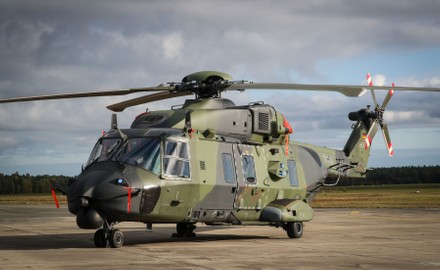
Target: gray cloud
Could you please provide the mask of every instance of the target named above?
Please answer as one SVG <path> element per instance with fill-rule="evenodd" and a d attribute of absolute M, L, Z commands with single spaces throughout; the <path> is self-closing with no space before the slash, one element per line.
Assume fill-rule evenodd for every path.
<path fill-rule="evenodd" d="M 324 60 L 336 63 L 339 59 L 350 59 L 359 55 L 440 47 L 440 1 L 400 1 L 396 2 L 370 1 L 366 2 L 352 1 L 155 1 L 15 1 L 0 1 L 0 97 L 10 97 L 64 92 L 147 86 L 169 81 L 178 81 L 188 73 L 201 70 L 223 70 L 240 80 L 325 83 L 332 79 L 316 66 Z M 36 157 L 44 149 L 51 149 L 53 156 L 64 156 L 66 162 L 79 162 L 99 135 L 100 130 L 108 128 L 110 115 L 104 106 L 125 99 L 119 97 L 4 105 L 0 106 L 0 162 L 10 161 L 11 156 L 27 153 Z M 241 95 L 228 93 L 238 104 L 263 99 L 284 113 L 298 130 L 298 137 L 320 139 L 319 130 L 336 130 L 335 139 L 328 136 L 322 140 L 322 144 L 341 145 L 351 124 L 347 119 L 346 114 L 372 103 L 369 96 L 354 100 L 335 94 L 292 94 L 284 91 L 275 95 L 247 92 Z M 406 94 L 394 98 L 389 107 L 390 115 L 389 122 L 395 127 L 408 127 L 415 119 L 420 126 L 439 125 L 440 108 L 436 94 Z M 182 103 L 183 98 L 136 107 L 120 114 L 121 125 L 129 126 L 131 119 L 146 107 L 151 109 L 168 108 L 173 104 Z M 409 78 L 399 84 L 439 85 L 438 77 L 427 74 L 424 79 Z"/>

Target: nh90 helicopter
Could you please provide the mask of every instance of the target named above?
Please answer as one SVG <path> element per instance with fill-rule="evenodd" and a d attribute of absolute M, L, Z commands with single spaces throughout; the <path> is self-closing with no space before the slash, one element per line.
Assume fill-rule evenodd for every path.
<path fill-rule="evenodd" d="M 380 126 L 390 156 L 394 154 L 387 126 L 383 119 L 385 109 L 395 90 L 422 91 L 440 91 L 440 88 L 422 88 L 385 86 L 373 87 L 369 73 L 367 77 L 368 86 L 283 84 L 277 83 L 255 83 L 244 81 L 235 81 L 227 74 L 221 72 L 205 71 L 187 75 L 181 82 L 164 84 L 154 87 L 1 99 L 0 103 L 55 99 L 121 95 L 152 91 L 156 93 L 132 99 L 108 106 L 111 111 L 119 112 L 128 107 L 174 97 L 195 94 L 195 98 L 186 100 L 183 106 L 164 110 L 146 112 L 136 117 L 129 129 L 118 129 L 116 114 L 112 115 L 111 128 L 99 138 L 80 174 L 68 184 L 67 190 L 58 190 L 67 195 L 69 211 L 76 216 L 77 225 L 84 229 L 97 229 L 94 238 L 95 247 L 122 247 L 124 240 L 123 233 L 114 227 L 117 223 L 126 221 L 143 222 L 151 229 L 153 223 L 176 223 L 176 236 L 195 236 L 196 223 L 246 225 L 266 225 L 284 228 L 289 238 L 300 238 L 303 234 L 303 223 L 313 219 L 313 210 L 310 203 L 322 186 L 335 185 L 341 177 L 364 177 L 368 169 L 367 165 L 372 141 Z M 237 107 L 231 100 L 221 98 L 221 92 L 234 90 L 243 91 L 247 89 L 271 89 L 337 91 L 347 96 L 357 97 L 370 89 L 374 103 L 374 109 L 368 107 L 348 114 L 349 119 L 355 122 L 351 133 L 342 151 L 288 140 L 293 129 L 286 118 L 272 106 L 259 102 Z M 387 89 L 388 93 L 381 106 L 377 103 L 374 89 Z"/>

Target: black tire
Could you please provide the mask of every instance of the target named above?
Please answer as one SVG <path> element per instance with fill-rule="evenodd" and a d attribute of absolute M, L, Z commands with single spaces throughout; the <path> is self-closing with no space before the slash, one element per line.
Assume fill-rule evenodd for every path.
<path fill-rule="evenodd" d="M 113 248 L 118 248 L 122 247 L 124 241 L 124 237 L 122 231 L 118 230 L 120 229 L 115 229 L 114 231 L 113 229 L 109 235 L 109 240 L 108 238 L 109 245 Z"/>
<path fill-rule="evenodd" d="M 179 236 L 182 236 L 186 234 L 184 233 L 186 233 L 188 229 L 187 228 L 187 224 L 185 223 L 177 223 L 176 226 L 176 231 Z"/>
<path fill-rule="evenodd" d="M 290 222 L 286 224 L 286 228 L 287 234 L 289 238 L 301 238 L 303 234 L 303 223 L 301 222 Z"/>
<path fill-rule="evenodd" d="M 178 223 L 177 222 L 176 227 L 177 236 L 184 237 L 193 237 L 197 235 L 194 232 L 196 228 L 196 227 L 194 224 L 190 223 Z"/>
<path fill-rule="evenodd" d="M 96 231 L 94 235 L 94 243 L 97 248 L 105 248 L 107 245 L 108 244 L 105 233 L 103 229 L 100 229 Z"/>

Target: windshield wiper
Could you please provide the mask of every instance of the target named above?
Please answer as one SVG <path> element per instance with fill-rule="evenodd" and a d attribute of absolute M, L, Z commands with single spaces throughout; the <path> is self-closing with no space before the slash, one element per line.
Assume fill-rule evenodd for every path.
<path fill-rule="evenodd" d="M 117 141 L 112 145 L 110 146 L 106 153 L 106 158 L 108 158 L 112 152 L 116 149 L 120 142 L 121 141 Z"/>
<path fill-rule="evenodd" d="M 115 156 L 114 159 L 118 162 L 122 169 L 126 168 L 125 167 L 125 164 L 121 159 L 124 155 L 126 153 L 128 142 L 129 144 L 128 138 L 126 141 L 122 143 L 121 147 L 119 147 L 120 150 L 118 152 Z"/>

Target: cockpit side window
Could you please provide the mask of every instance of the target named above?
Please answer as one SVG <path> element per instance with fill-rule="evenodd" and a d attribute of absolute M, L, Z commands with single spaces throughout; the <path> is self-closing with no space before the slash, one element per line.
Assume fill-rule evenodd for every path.
<path fill-rule="evenodd" d="M 189 161 L 188 146 L 186 142 L 182 141 L 167 140 L 164 147 L 163 170 L 165 176 L 173 178 L 190 178 L 190 170 Z"/>

